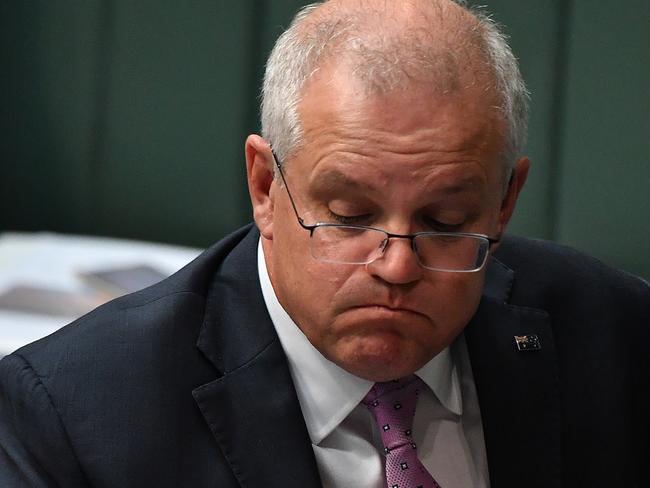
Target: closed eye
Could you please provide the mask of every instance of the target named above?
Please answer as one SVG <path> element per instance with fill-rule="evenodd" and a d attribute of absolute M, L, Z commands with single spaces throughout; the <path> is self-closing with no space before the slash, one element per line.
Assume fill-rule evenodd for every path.
<path fill-rule="evenodd" d="M 331 220 L 337 223 L 345 225 L 360 225 L 364 223 L 367 223 L 371 216 L 370 214 L 352 215 L 350 216 L 346 215 L 342 215 L 335 213 L 328 209 L 328 215 Z"/>
<path fill-rule="evenodd" d="M 457 232 L 461 230 L 464 224 L 464 222 L 455 223 L 443 222 L 430 217 L 424 217 L 424 222 L 427 227 L 436 232 Z"/>

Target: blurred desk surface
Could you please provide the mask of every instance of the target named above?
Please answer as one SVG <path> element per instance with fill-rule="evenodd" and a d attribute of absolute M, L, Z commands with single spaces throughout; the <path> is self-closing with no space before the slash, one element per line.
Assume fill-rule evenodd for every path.
<path fill-rule="evenodd" d="M 64 235 L 48 233 L 9 233 L 0 233 L 0 295 L 18 287 L 29 287 L 53 290 L 69 296 L 88 296 L 88 284 L 79 278 L 79 273 L 144 265 L 155 269 L 168 276 L 185 265 L 200 253 L 199 249 L 119 239 Z M 8 308 L 0 308 L 0 357 L 26 344 L 51 333 L 75 319 L 75 315 L 56 315 L 13 310 Z"/>

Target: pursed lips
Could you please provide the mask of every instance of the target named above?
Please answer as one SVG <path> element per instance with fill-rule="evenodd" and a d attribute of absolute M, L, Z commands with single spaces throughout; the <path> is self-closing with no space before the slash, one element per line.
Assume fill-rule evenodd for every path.
<path fill-rule="evenodd" d="M 426 317 L 426 315 L 414 309 L 403 306 L 388 305 L 384 303 L 367 303 L 365 304 L 361 304 L 350 307 L 351 310 L 358 309 L 367 309 L 371 310 L 374 309 L 378 311 L 385 311 L 388 313 L 408 313 L 420 315 Z"/>

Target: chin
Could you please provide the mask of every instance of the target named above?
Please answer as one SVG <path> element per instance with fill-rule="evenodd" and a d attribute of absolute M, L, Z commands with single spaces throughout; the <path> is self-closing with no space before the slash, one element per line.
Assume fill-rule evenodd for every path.
<path fill-rule="evenodd" d="M 390 333 L 378 333 L 368 336 L 356 337 L 339 345 L 337 357 L 334 361 L 340 366 L 355 375 L 374 382 L 387 381 L 407 376 L 418 370 L 436 354 L 438 350 L 425 348 L 420 344 L 416 344 Z"/>

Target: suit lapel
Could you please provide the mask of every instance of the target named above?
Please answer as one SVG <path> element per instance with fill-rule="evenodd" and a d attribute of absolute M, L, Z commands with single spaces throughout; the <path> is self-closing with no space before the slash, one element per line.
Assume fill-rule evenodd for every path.
<path fill-rule="evenodd" d="M 475 316 L 466 329 L 466 338 L 479 400 L 492 486 L 560 487 L 561 473 L 560 399 L 557 357 L 548 315 L 545 311 L 514 306 L 506 303 L 513 280 L 513 272 L 495 260 L 491 260 L 484 297 Z M 519 351 L 514 336 L 537 336 L 541 349 Z"/>
<path fill-rule="evenodd" d="M 194 390 L 193 395 L 209 427 L 242 487 L 278 487 L 293 486 L 320 487 L 319 476 L 311 445 L 290 374 L 286 358 L 265 307 L 258 279 L 256 253 L 258 233 L 253 230 L 225 259 L 207 296 L 204 324 L 197 345 L 206 357 L 223 373 L 221 377 Z"/>
<path fill-rule="evenodd" d="M 213 434 L 219 443 L 223 453 L 242 487 L 280 487 L 293 486 L 320 487 L 319 475 L 302 415 L 290 378 L 281 346 L 277 341 L 268 345 L 255 359 L 217 380 L 194 390 L 193 394 Z"/>

